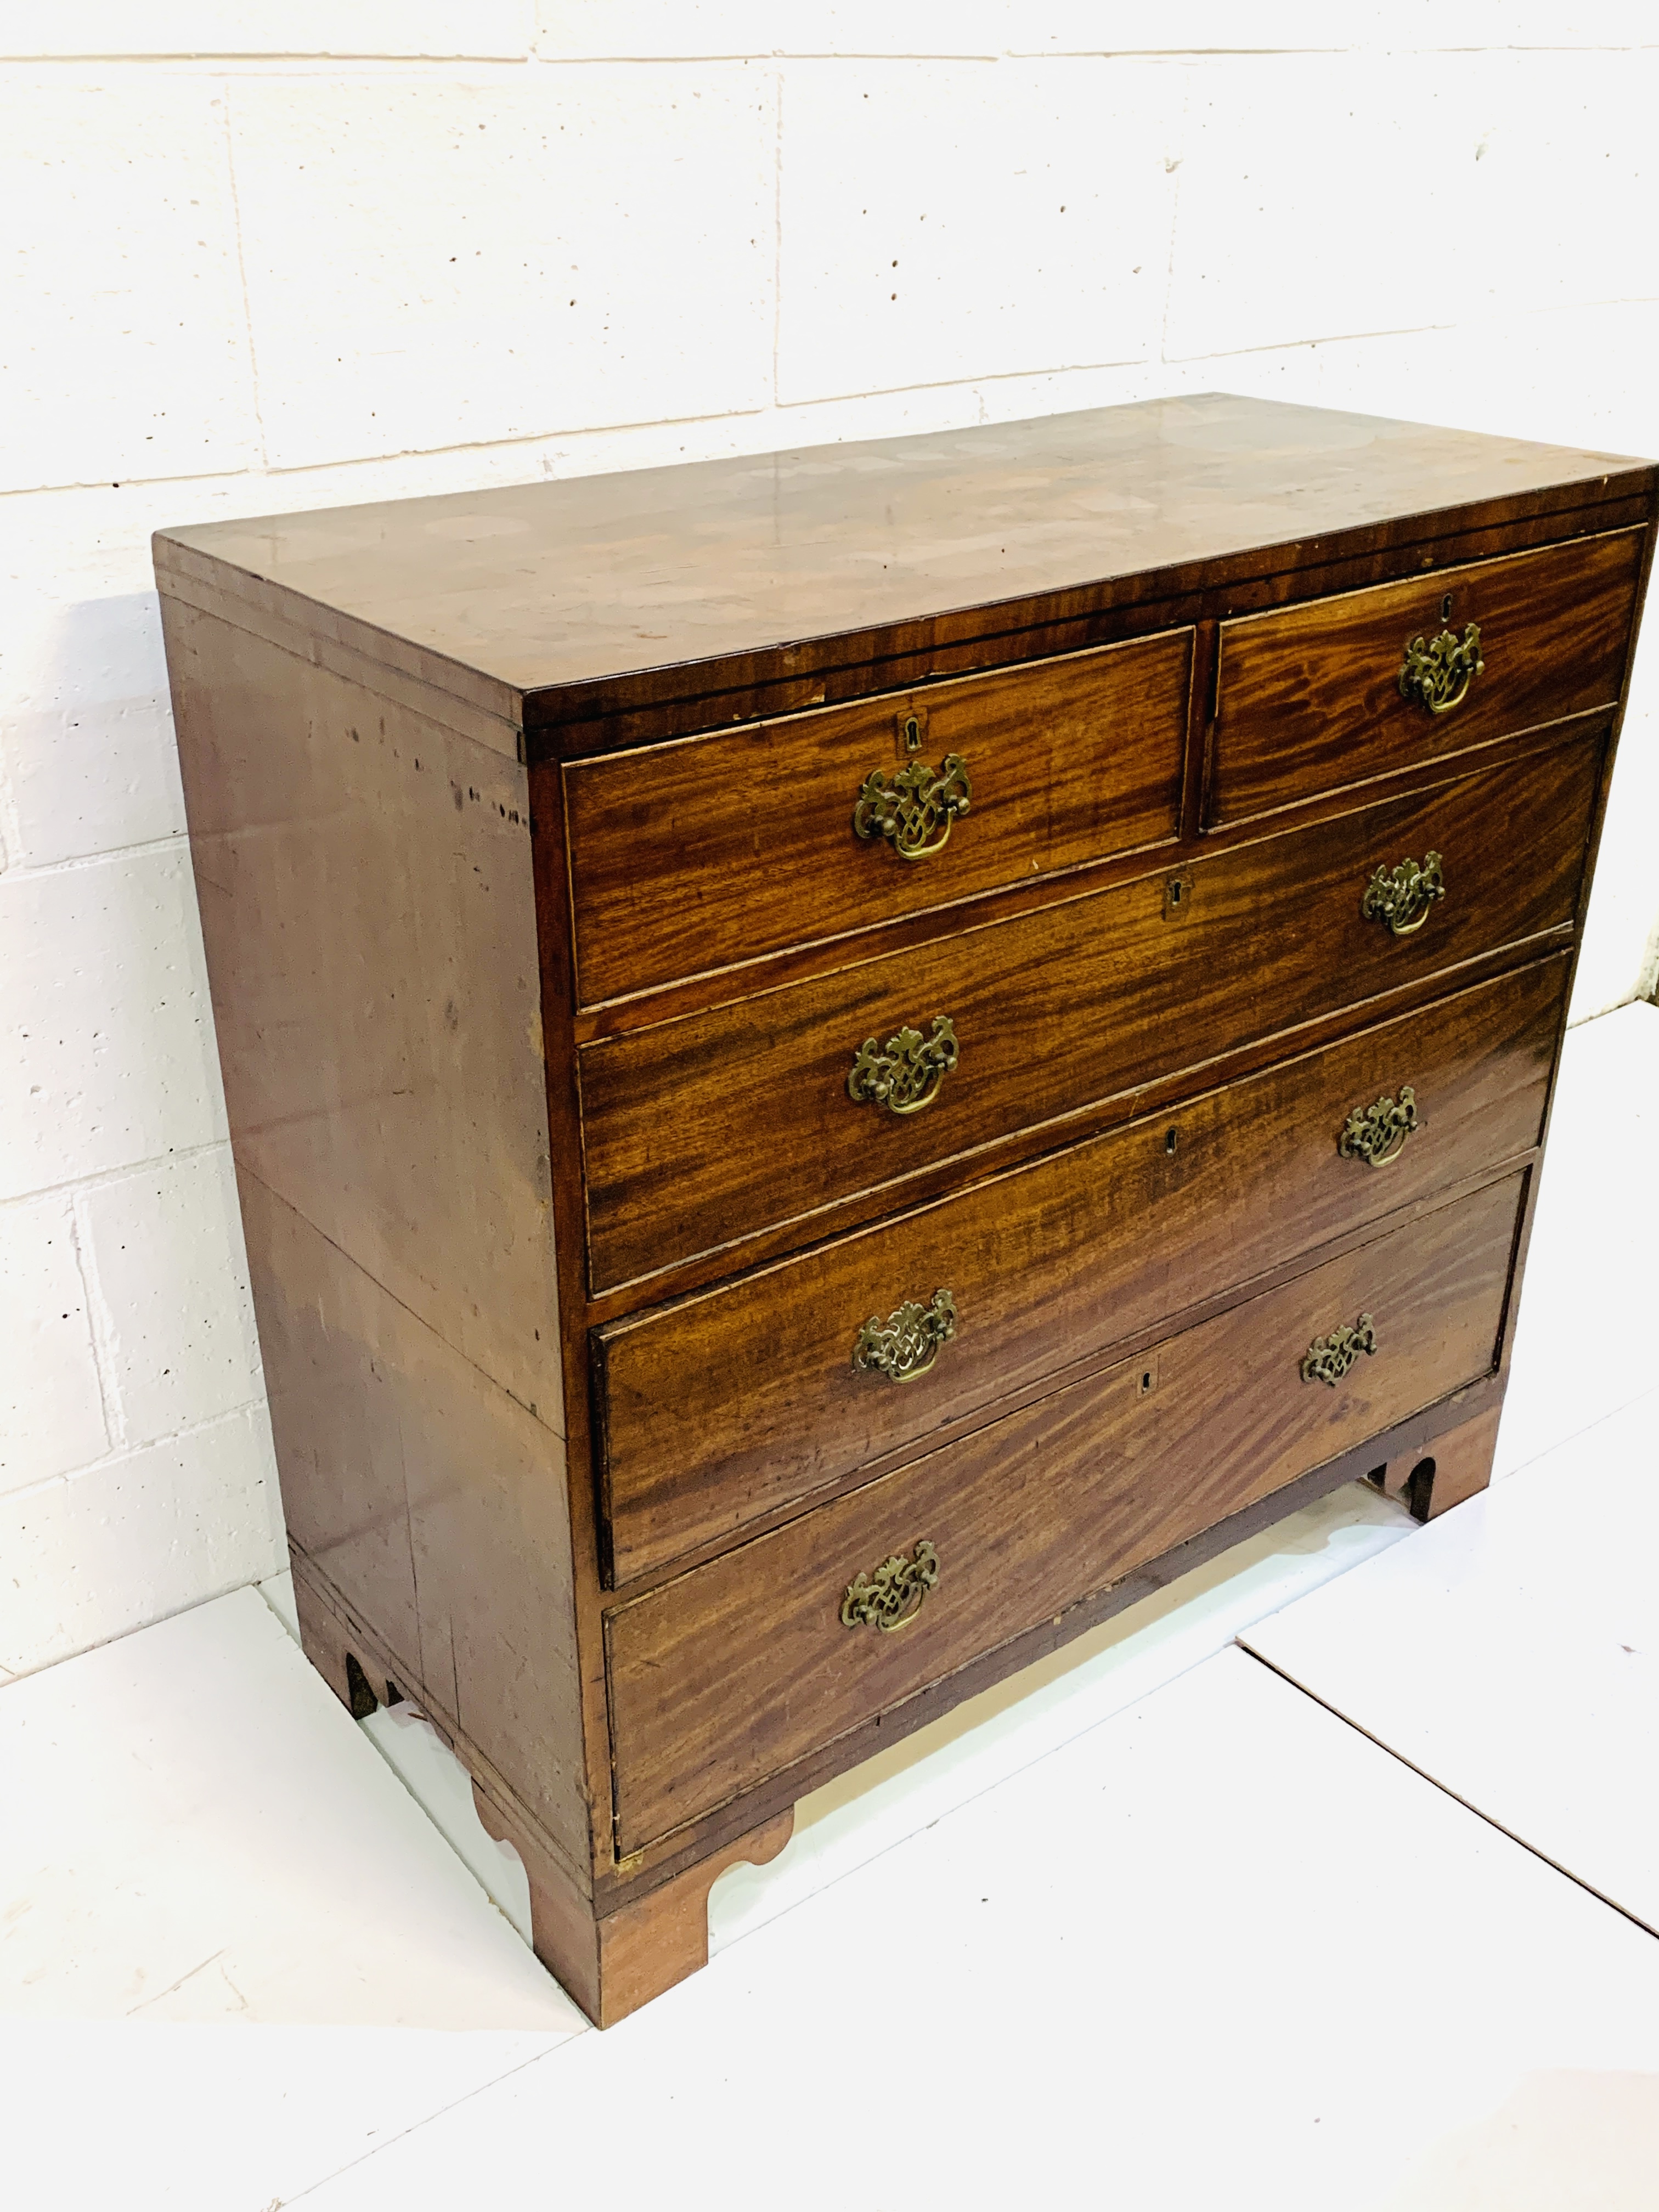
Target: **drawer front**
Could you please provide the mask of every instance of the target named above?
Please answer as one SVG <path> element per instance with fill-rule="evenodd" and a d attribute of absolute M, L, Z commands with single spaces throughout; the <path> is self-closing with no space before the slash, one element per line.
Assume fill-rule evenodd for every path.
<path fill-rule="evenodd" d="M 1036 1127 L 1306 1020 L 1572 921 L 1602 755 L 1599 735 L 1419 794 L 1183 865 L 1178 907 L 1164 880 L 1143 879 L 731 1005 L 584 1047 L 580 1055 L 591 1275 L 595 1289 L 614 1286 L 852 1194 L 875 1189 L 1011 1133 Z M 923 1109 L 903 1115 L 848 1093 L 865 1040 L 882 1055 L 906 1029 L 932 1039 L 941 1018 L 953 1024 L 959 1056 Z M 1405 935 L 1363 913 L 1373 872 L 1440 854 L 1444 892 Z"/>
<path fill-rule="evenodd" d="M 592 1006 L 804 942 L 836 936 L 1107 855 L 1151 847 L 1176 836 L 1194 634 L 1188 629 L 1058 660 L 565 767 L 568 848 L 578 1000 Z"/>
<path fill-rule="evenodd" d="M 1491 1370 L 1496 1358 L 1523 1176 L 1511 1176 L 1104 1373 L 1073 1386 L 815 1511 L 612 1613 L 606 1626 L 619 1844 L 626 1854 L 729 1799 L 1146 1561 Z M 922 1544 L 937 1556 L 937 1583 L 896 1632 L 842 1620 L 848 1588 L 898 1555 L 915 1564 Z M 1335 1383 L 1302 1379 L 1303 1363 L 1315 1347 L 1365 1316 L 1375 1342 Z"/>
<path fill-rule="evenodd" d="M 615 1582 L 654 1570 L 969 1416 L 995 1401 L 1340 1235 L 1528 1149 L 1539 1140 L 1571 963 L 1563 954 L 976 1188 L 967 1193 L 667 1309 L 598 1332 L 596 1380 L 605 1506 Z"/>
<path fill-rule="evenodd" d="M 1613 708 L 1622 685 L 1645 533 L 1638 529 L 1497 560 L 1224 624 L 1205 813 L 1207 826 L 1242 822 L 1323 791 L 1340 789 L 1565 716 Z M 1448 631 L 1461 647 L 1471 622 L 1478 628 L 1478 675 L 1448 651 L 1434 660 L 1434 641 Z M 1421 638 L 1431 660 L 1407 697 L 1401 687 L 1410 642 Z"/>

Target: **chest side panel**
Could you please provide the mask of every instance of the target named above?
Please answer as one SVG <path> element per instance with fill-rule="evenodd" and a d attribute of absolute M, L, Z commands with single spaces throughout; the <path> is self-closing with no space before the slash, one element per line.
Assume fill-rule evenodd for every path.
<path fill-rule="evenodd" d="M 587 1858 L 586 1794 L 576 1701 L 572 1556 L 564 1498 L 565 1441 L 536 932 L 525 773 L 514 761 L 272 641 L 169 599 L 163 614 L 207 962 L 289 1532 L 316 1578 L 368 1623 L 398 1667 L 399 1684 L 501 1769 L 580 1867 Z"/>

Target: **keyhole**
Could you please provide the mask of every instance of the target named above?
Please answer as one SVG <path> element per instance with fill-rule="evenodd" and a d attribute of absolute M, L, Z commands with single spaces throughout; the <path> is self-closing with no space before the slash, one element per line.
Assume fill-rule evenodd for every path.
<path fill-rule="evenodd" d="M 1155 1377 L 1155 1370 L 1145 1370 L 1141 1376 L 1138 1395 L 1144 1396 L 1150 1394 L 1154 1386 Z"/>
<path fill-rule="evenodd" d="M 1178 907 L 1181 902 L 1182 887 L 1179 880 L 1176 880 L 1171 884 L 1170 890 L 1170 903 L 1172 908 Z"/>
<path fill-rule="evenodd" d="M 1176 1152 L 1178 1142 L 1178 1129 L 1171 1127 L 1166 1133 L 1165 1144 L 1166 1154 L 1173 1156 Z"/>
<path fill-rule="evenodd" d="M 1449 591 L 1443 595 L 1441 606 L 1441 618 L 1443 623 L 1449 622 L 1450 618 L 1454 595 Z"/>
<path fill-rule="evenodd" d="M 911 714 L 906 717 L 903 725 L 903 737 L 907 751 L 914 753 L 920 749 L 921 739 L 920 725 L 916 715 Z"/>

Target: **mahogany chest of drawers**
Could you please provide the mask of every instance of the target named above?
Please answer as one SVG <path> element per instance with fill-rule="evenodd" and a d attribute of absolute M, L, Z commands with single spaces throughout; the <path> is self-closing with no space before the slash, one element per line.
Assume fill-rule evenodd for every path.
<path fill-rule="evenodd" d="M 595 2020 L 615 2019 L 702 1961 L 714 1875 L 780 1847 L 805 1791 L 1314 1493 L 1366 1474 L 1434 1513 L 1486 1480 L 1558 1054 L 1650 548 L 1656 473 L 1647 463 L 1213 396 L 939 435 L 168 532 L 155 545 L 212 997 L 306 1649 L 355 1711 L 410 1696 L 454 1743 L 487 1823 L 526 1859 L 539 1954 Z"/>

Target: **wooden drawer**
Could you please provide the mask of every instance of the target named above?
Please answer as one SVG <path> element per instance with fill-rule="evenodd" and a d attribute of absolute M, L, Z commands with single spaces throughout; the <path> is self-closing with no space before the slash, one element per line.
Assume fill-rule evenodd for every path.
<path fill-rule="evenodd" d="M 595 1005 L 806 941 L 833 937 L 1097 859 L 1170 841 L 1176 834 L 1194 634 L 1186 629 L 1068 658 L 565 766 L 568 843 L 578 1003 Z M 866 813 L 860 837 L 854 817 L 866 781 L 922 769 L 937 775 L 952 754 L 965 763 L 966 783 L 952 781 L 951 795 L 971 794 L 965 814 L 910 824 L 903 842 L 938 847 L 908 860 Z"/>
<path fill-rule="evenodd" d="M 1571 963 L 1562 954 L 886 1224 L 668 1308 L 614 1323 L 596 1334 L 596 1390 L 602 1489 L 614 1582 L 625 1583 L 966 1419 L 978 1409 L 1365 1223 L 1535 1146 L 1539 1139 Z M 902 1383 L 853 1363 L 861 1324 L 912 1301 L 926 1309 L 941 1287 L 951 1295 L 955 1328 L 927 1368 Z M 1338 1144 L 1349 1117 L 1412 1085 L 1419 1126 L 1379 1168 Z"/>
<path fill-rule="evenodd" d="M 591 1281 L 604 1290 L 903 1177 L 1012 1133 L 1056 1124 L 1066 1115 L 1490 951 L 1571 925 L 1603 750 L 1599 734 L 1407 798 L 1212 855 L 1182 869 L 1178 907 L 1161 879 L 1142 879 L 803 983 L 583 1047 L 580 1058 Z M 884 1047 L 909 1024 L 925 1035 L 940 1017 L 953 1022 L 961 1056 L 927 1109 L 903 1116 L 848 1097 L 848 1078 L 865 1039 Z M 1412 934 L 1396 935 L 1361 911 L 1373 870 L 1440 853 L 1446 890 Z"/>
<path fill-rule="evenodd" d="M 1204 816 L 1206 827 L 1232 823 L 1571 714 L 1613 711 L 1620 693 L 1646 532 L 1632 529 L 1224 623 Z M 1478 626 L 1481 668 L 1460 703 L 1437 713 L 1400 689 L 1409 640 L 1432 641 L 1449 627 L 1460 641 L 1471 621 Z"/>
<path fill-rule="evenodd" d="M 614 1611 L 606 1620 L 618 1845 L 624 1855 L 717 1806 L 1149 1559 L 1490 1370 L 1496 1360 L 1523 1176 L 1516 1175 L 969 1436 Z M 927 1541 L 938 1553 L 938 1584 L 898 1633 L 842 1624 L 842 1599 L 854 1578 Z M 1301 1364 L 1313 1343 L 1370 1316 L 1376 1346 L 1334 1385 L 1301 1379 Z"/>

